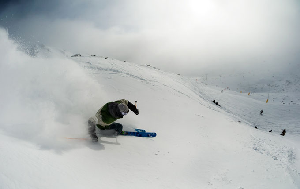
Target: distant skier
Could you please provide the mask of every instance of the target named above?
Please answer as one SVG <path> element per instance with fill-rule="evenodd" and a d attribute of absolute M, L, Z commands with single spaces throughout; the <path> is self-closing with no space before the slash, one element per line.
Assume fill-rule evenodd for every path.
<path fill-rule="evenodd" d="M 280 135 L 285 136 L 286 132 L 286 130 L 284 128 L 282 132 Z"/>
<path fill-rule="evenodd" d="M 214 99 L 212 102 L 216 105 L 221 107 L 218 102 L 217 103 Z"/>
<path fill-rule="evenodd" d="M 97 142 L 98 138 L 95 132 L 95 126 L 96 126 L 101 130 L 109 130 L 113 129 L 119 134 L 121 133 L 123 128 L 122 124 L 118 123 L 113 123 L 118 119 L 120 119 L 124 117 L 129 111 L 129 109 L 135 113 L 137 115 L 139 114 L 139 110 L 132 103 L 127 100 L 123 99 L 113 102 L 109 102 L 102 106 L 93 117 L 89 118 L 88 123 L 88 130 L 89 134 L 92 139 L 92 141 Z"/>
<path fill-rule="evenodd" d="M 260 113 L 260 115 L 263 115 L 263 110 L 261 110 Z"/>

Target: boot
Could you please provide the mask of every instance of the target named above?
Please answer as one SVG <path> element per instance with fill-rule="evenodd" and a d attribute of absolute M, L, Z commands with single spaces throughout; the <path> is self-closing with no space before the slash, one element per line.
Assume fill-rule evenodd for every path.
<path fill-rule="evenodd" d="M 96 134 L 90 134 L 90 136 L 92 140 L 92 142 L 98 142 L 98 138 Z"/>
<path fill-rule="evenodd" d="M 93 142 L 98 142 L 98 138 L 95 132 L 95 124 L 91 121 L 89 119 L 88 124 L 88 132 Z"/>

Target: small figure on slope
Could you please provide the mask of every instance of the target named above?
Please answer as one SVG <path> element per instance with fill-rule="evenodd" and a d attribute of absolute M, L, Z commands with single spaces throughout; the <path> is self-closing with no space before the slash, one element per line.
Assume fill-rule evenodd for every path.
<path fill-rule="evenodd" d="M 263 110 L 261 110 L 260 113 L 260 115 L 263 115 Z"/>
<path fill-rule="evenodd" d="M 285 136 L 286 132 L 286 130 L 284 128 L 282 132 L 280 135 Z"/>
<path fill-rule="evenodd" d="M 127 100 L 123 99 L 113 102 L 109 102 L 102 106 L 93 117 L 89 118 L 88 123 L 88 131 L 90 136 L 94 142 L 98 142 L 98 138 L 95 132 L 96 128 L 95 126 L 96 126 L 101 130 L 109 130 L 113 129 L 119 134 L 121 133 L 123 128 L 122 124 L 118 123 L 113 123 L 118 119 L 120 119 L 124 117 L 129 111 L 129 109 L 135 113 L 137 115 L 139 114 L 139 110 L 132 103 Z"/>
<path fill-rule="evenodd" d="M 214 99 L 212 102 L 216 105 L 221 107 L 218 102 L 217 103 Z"/>

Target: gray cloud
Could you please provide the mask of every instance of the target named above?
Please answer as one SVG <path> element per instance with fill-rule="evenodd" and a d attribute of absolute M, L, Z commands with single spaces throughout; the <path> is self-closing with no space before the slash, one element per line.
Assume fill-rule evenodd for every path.
<path fill-rule="evenodd" d="M 175 72 L 180 72 L 186 74 L 194 74 L 202 73 L 208 70 L 240 68 L 246 69 L 269 68 L 277 66 L 285 66 L 287 62 L 299 62 L 300 47 L 299 34 L 300 25 L 298 19 L 300 15 L 299 1 L 293 0 L 279 0 L 275 2 L 271 0 L 240 1 L 236 0 L 227 1 L 213 0 L 193 0 L 183 1 L 179 0 L 125 1 L 103 1 L 91 0 L 87 1 L 77 0 L 70 1 L 66 0 L 60 1 L 56 0 L 47 2 L 41 1 L 28 1 L 20 1 L 6 2 L 4 8 L 0 9 L 0 24 L 8 29 L 11 35 L 20 36 L 24 39 L 37 42 L 78 53 L 95 54 L 112 57 L 143 64 L 151 64 L 158 67 Z"/>

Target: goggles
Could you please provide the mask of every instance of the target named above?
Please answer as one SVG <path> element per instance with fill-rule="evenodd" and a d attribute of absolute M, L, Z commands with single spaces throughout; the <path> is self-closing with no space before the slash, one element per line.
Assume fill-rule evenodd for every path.
<path fill-rule="evenodd" d="M 128 112 L 121 112 L 121 113 L 123 116 L 128 114 Z"/>

